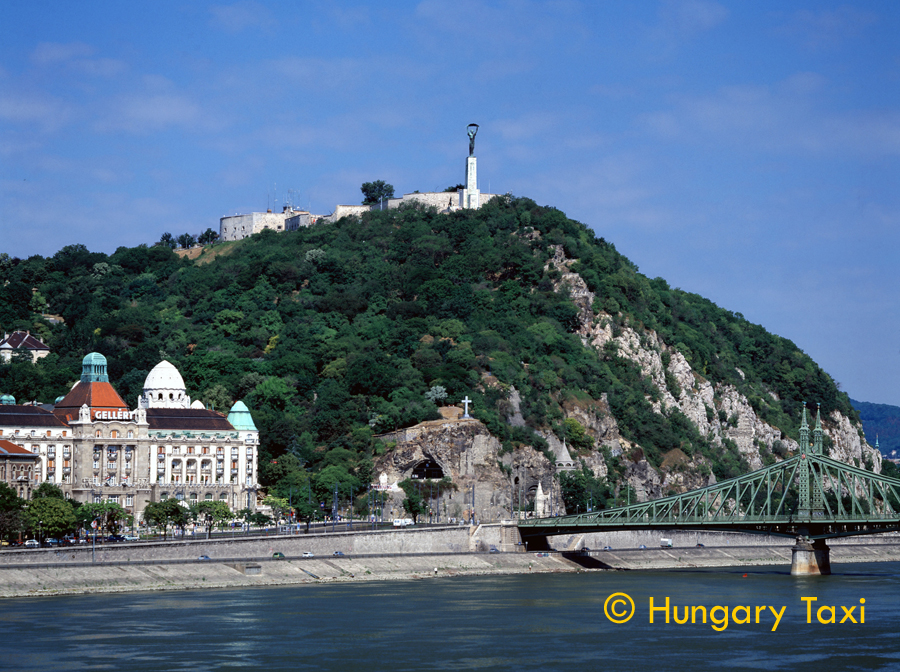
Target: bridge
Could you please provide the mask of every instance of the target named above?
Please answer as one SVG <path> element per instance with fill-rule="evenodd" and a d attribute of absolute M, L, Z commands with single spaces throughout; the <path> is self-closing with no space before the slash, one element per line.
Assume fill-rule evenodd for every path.
<path fill-rule="evenodd" d="M 518 523 L 519 534 L 529 550 L 547 550 L 547 537 L 577 533 L 626 530 L 705 530 L 730 531 L 791 537 L 797 540 L 793 548 L 791 573 L 795 575 L 831 574 L 828 539 L 900 530 L 900 480 L 884 477 L 824 456 L 820 410 L 817 414 L 811 443 L 805 403 L 800 431 L 800 452 L 794 457 L 745 475 L 696 490 L 651 501 L 581 514 L 523 520 Z"/>

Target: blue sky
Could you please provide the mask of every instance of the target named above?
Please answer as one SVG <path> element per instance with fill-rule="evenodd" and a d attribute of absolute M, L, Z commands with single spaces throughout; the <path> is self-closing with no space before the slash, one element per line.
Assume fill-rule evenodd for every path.
<path fill-rule="evenodd" d="M 336 203 L 358 203 L 361 182 L 384 178 L 400 192 L 438 190 L 463 181 L 467 123 L 481 124 L 476 143 L 481 190 L 523 195 L 557 207 L 611 241 L 647 275 L 706 297 L 793 341 L 821 364 L 855 399 L 900 405 L 900 325 L 898 268 L 900 196 L 900 4 L 893 2 L 576 2 L 236 2 L 72 3 L 36 1 L 0 3 L 0 249 L 14 256 L 46 255 L 77 241 L 99 252 L 156 241 L 164 231 L 200 233 L 227 214 L 262 210 L 287 198 L 316 213 L 330 213 Z"/>

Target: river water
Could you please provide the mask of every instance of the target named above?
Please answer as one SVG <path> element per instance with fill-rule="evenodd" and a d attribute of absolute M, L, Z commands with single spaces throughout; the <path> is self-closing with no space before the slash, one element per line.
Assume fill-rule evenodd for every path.
<path fill-rule="evenodd" d="M 445 578 L 273 588 L 95 595 L 3 600 L 0 616 L 5 643 L 0 669 L 21 670 L 287 670 L 554 670 L 566 668 L 585 670 L 900 670 L 900 562 L 835 566 L 832 577 L 794 578 L 783 568 L 751 568 L 656 572 L 610 572 Z M 706 625 L 698 608 L 694 613 L 696 623 L 675 624 L 685 615 L 684 606 L 706 607 Z M 634 616 L 620 624 L 613 623 L 631 610 L 627 599 L 614 593 L 625 593 L 634 603 Z M 774 632 L 775 619 L 770 606 L 783 615 Z M 650 597 L 658 609 L 650 624 Z M 669 597 L 669 624 L 665 624 L 665 597 Z"/>

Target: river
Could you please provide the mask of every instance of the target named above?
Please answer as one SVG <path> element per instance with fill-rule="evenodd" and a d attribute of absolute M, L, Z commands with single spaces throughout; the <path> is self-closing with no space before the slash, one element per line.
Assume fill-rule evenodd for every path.
<path fill-rule="evenodd" d="M 388 670 L 395 672 L 410 670 L 720 670 L 900 670 L 900 563 L 836 565 L 832 577 L 792 578 L 785 568 L 736 568 L 657 572 L 608 572 L 443 578 L 290 587 L 4 599 L 1 606 L 5 645 L 0 668 L 24 671 L 75 670 Z M 695 623 L 675 624 L 674 616 L 684 617 L 684 606 L 706 607 L 707 623 L 701 623 L 702 609 L 694 610 Z M 635 603 L 631 619 L 618 625 L 608 618 L 623 619 L 631 609 L 627 599 L 621 593 Z M 665 623 L 665 597 L 669 598 L 670 623 Z M 650 597 L 657 608 L 650 624 Z M 822 624 L 831 615 L 832 606 L 837 623 Z"/>

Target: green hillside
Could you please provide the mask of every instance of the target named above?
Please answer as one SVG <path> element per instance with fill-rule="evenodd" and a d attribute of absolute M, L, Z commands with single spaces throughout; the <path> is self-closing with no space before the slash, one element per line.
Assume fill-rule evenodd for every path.
<path fill-rule="evenodd" d="M 640 444 L 652 465 L 673 448 L 711 458 L 717 477 L 733 476 L 745 469 L 734 449 L 712 449 L 683 414 L 655 414 L 650 407 L 659 394 L 636 366 L 609 348 L 600 353 L 584 347 L 576 333 L 578 310 L 569 298 L 552 290 L 559 271 L 544 271 L 553 245 L 561 245 L 596 296 L 595 309 L 611 313 L 617 325 L 651 329 L 683 353 L 697 374 L 738 387 L 762 418 L 796 438 L 802 401 L 820 402 L 826 414 L 836 409 L 856 419 L 857 415 L 831 378 L 795 345 L 696 295 L 671 288 L 662 278 L 648 279 L 607 241 L 559 211 L 524 198 L 499 197 L 478 210 L 442 214 L 418 208 L 382 211 L 289 233 L 265 232 L 240 242 L 221 245 L 192 262 L 163 247 L 120 248 L 111 255 L 90 252 L 82 246 L 68 246 L 50 258 L 0 259 L 0 328 L 27 328 L 41 335 L 54 353 L 34 366 L 19 361 L 0 366 L 0 393 L 51 403 L 78 379 L 82 355 L 95 350 L 108 357 L 110 379 L 130 405 L 134 405 L 147 372 L 164 357 L 181 370 L 191 395 L 220 410 L 244 398 L 261 430 L 261 481 L 279 491 L 305 480 L 304 464 L 324 493 L 333 482 L 369 484 L 373 454 L 386 448 L 372 436 L 438 416 L 435 402 L 474 399 L 474 413 L 510 451 L 523 444 L 547 446 L 533 431 L 550 429 L 591 450 L 572 423 L 563 423 L 562 402 L 573 397 L 598 399 L 605 393 L 623 436 Z M 508 385 L 520 390 L 525 428 L 505 423 Z M 38 312 L 62 315 L 65 324 L 45 323 Z M 485 374 L 493 374 L 502 386 L 483 386 Z"/>
<path fill-rule="evenodd" d="M 893 450 L 900 454 L 900 407 L 890 405 L 865 402 L 850 399 L 851 403 L 859 413 L 867 440 L 874 447 L 877 437 L 882 454 L 893 459 L 897 458 L 898 454 L 892 454 Z"/>

